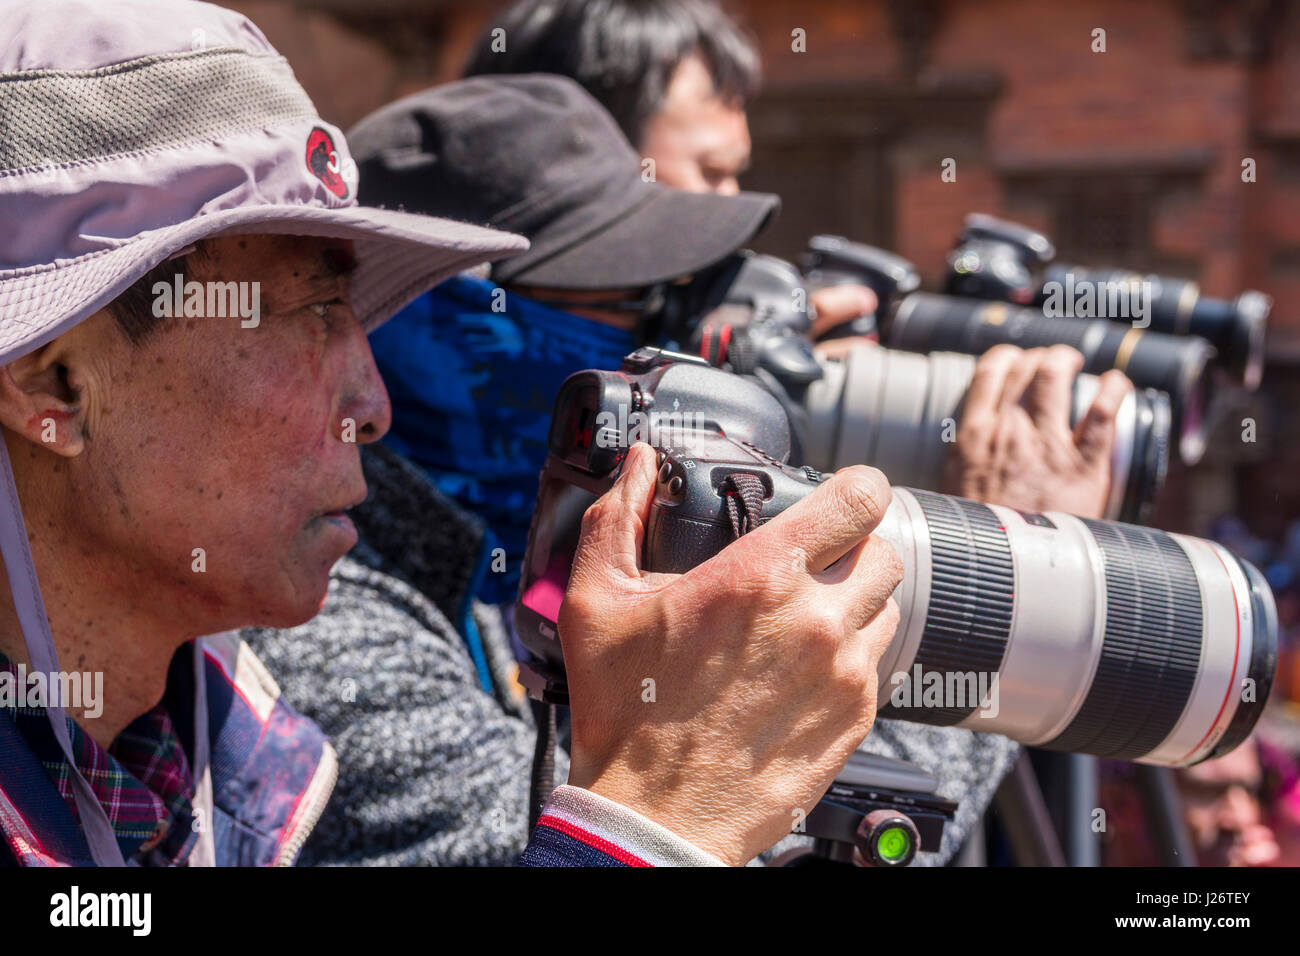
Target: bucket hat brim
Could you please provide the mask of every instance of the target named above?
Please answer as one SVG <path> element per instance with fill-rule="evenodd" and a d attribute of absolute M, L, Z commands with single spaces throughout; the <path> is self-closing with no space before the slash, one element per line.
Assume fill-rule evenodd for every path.
<path fill-rule="evenodd" d="M 201 239 L 234 234 L 278 234 L 349 239 L 355 242 L 357 267 L 352 277 L 351 298 L 354 311 L 369 332 L 412 300 L 456 272 L 528 249 L 527 239 L 512 234 L 450 220 L 360 206 L 337 207 L 274 205 L 251 205 L 216 211 L 134 236 L 118 245 L 71 259 L 20 269 L 0 270 L 0 366 L 42 346 L 101 309 L 152 268 Z"/>

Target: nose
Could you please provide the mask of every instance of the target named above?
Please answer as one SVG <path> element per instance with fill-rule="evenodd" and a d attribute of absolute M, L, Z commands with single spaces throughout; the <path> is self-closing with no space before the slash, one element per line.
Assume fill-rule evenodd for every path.
<path fill-rule="evenodd" d="M 390 429 L 392 414 L 390 399 L 374 360 L 366 335 L 360 324 L 356 323 L 348 341 L 347 375 L 337 418 L 336 436 L 344 440 L 353 440 L 361 445 L 378 441 Z"/>
<path fill-rule="evenodd" d="M 1259 808 L 1254 798 L 1243 786 L 1231 786 L 1220 800 L 1218 818 L 1220 828 L 1226 831 L 1241 831 L 1259 821 Z"/>

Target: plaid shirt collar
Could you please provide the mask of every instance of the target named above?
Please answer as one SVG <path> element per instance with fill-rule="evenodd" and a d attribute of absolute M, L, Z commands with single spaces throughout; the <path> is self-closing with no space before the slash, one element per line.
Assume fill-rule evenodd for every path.
<path fill-rule="evenodd" d="M 71 718 L 66 718 L 76 764 L 104 809 L 125 859 L 141 862 L 176 863 L 187 853 L 193 843 L 191 798 L 193 791 L 187 756 L 165 705 L 160 704 L 133 722 L 116 737 L 107 752 Z M 70 769 L 58 745 L 44 707 L 19 707 L 13 702 L 5 710 L 77 820 L 78 813 L 70 782 Z M 8 671 L 16 682 L 20 671 L 4 655 L 0 655 L 0 671 Z"/>

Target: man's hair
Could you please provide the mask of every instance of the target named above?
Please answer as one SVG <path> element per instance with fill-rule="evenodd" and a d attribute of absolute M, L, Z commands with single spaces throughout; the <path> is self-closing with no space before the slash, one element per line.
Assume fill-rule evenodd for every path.
<path fill-rule="evenodd" d="M 564 75 L 578 82 L 609 111 L 630 141 L 639 146 L 646 123 L 661 106 L 669 83 L 681 62 L 693 54 L 701 58 L 721 99 L 743 108 L 756 94 L 760 79 L 759 55 L 752 41 L 713 0 L 520 0 L 487 28 L 469 58 L 463 75 L 546 73 Z M 504 51 L 493 51 L 494 30 L 504 28 Z"/>
<path fill-rule="evenodd" d="M 201 239 L 194 247 L 183 255 L 166 260 L 147 272 L 116 297 L 107 307 L 117 323 L 120 330 L 133 345 L 139 345 L 158 329 L 163 320 L 155 315 L 153 307 L 155 298 L 154 287 L 157 282 L 174 283 L 176 274 L 187 275 L 206 255 L 205 243 Z"/>

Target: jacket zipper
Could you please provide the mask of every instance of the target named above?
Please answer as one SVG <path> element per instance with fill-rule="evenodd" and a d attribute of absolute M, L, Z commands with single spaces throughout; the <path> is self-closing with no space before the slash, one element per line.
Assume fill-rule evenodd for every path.
<path fill-rule="evenodd" d="M 291 823 L 289 831 L 276 858 L 275 866 L 293 866 L 304 842 L 313 830 L 326 806 L 338 779 L 338 763 L 335 751 L 329 743 L 324 743 L 321 761 L 304 794 L 301 812 L 296 823 Z"/>

